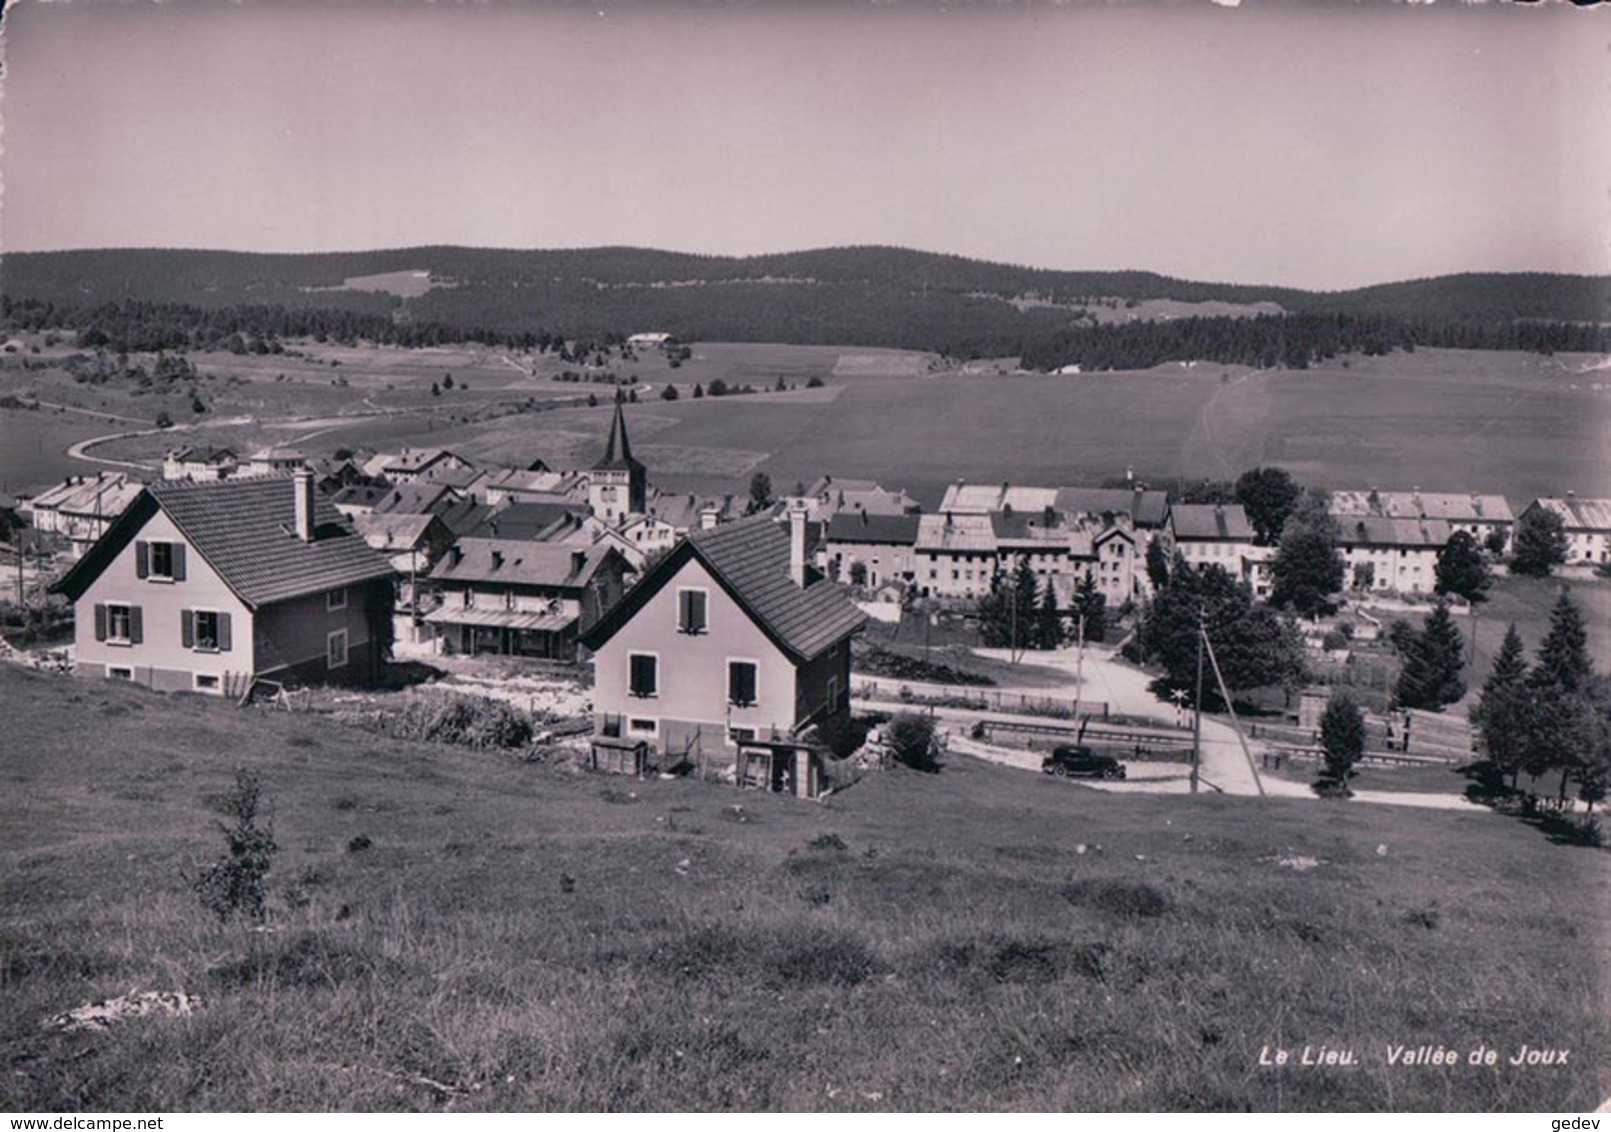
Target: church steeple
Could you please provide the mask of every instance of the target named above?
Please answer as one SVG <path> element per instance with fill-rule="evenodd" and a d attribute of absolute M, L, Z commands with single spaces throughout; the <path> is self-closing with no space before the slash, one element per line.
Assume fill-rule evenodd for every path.
<path fill-rule="evenodd" d="M 595 469 L 642 469 L 643 465 L 632 457 L 629 438 L 626 427 L 622 403 L 617 400 L 605 451 L 603 458 L 595 465 Z"/>
<path fill-rule="evenodd" d="M 604 455 L 593 467 L 590 475 L 589 502 L 594 515 L 613 525 L 622 521 L 628 514 L 645 512 L 647 505 L 647 468 L 632 456 L 622 403 L 617 400 Z"/>

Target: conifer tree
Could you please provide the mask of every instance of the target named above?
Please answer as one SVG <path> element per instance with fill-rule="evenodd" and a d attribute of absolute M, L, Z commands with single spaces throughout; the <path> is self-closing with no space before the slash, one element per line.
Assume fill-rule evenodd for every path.
<path fill-rule="evenodd" d="M 1516 627 L 1512 621 L 1486 681 L 1475 713 L 1489 762 L 1502 774 L 1509 775 L 1513 788 L 1527 755 L 1528 670 L 1522 641 Z"/>

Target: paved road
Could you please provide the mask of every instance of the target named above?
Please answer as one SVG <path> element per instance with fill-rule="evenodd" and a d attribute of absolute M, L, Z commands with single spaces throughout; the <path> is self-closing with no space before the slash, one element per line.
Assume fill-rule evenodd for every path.
<path fill-rule="evenodd" d="M 1077 688 L 1076 669 L 1084 683 L 1084 697 L 1109 703 L 1118 712 L 1140 718 L 1151 718 L 1171 727 L 1176 721 L 1176 708 L 1157 701 L 1149 687 L 1152 677 L 1114 656 L 1113 650 L 1088 645 L 1082 666 L 1075 648 L 1031 654 L 1035 664 L 1067 671 L 1070 680 L 1067 689 L 1015 689 L 1004 685 L 1000 691 L 1073 697 Z M 1231 725 L 1220 720 L 1204 718 L 1201 777 L 1207 789 L 1235 795 L 1259 795 L 1261 784 L 1267 796 L 1322 801 L 1306 784 L 1255 774 Z M 1122 782 L 1089 781 L 1082 784 L 1101 790 L 1124 793 L 1189 793 L 1190 783 L 1179 765 L 1132 763 L 1127 766 L 1131 777 Z M 1355 790 L 1353 802 L 1475 812 L 1492 812 L 1456 794 Z M 949 741 L 953 751 L 1022 769 L 1040 771 L 1040 757 L 1034 753 L 971 740 L 960 726 Z M 968 709 L 935 708 L 936 717 L 962 726 L 982 716 L 1010 717 L 1009 713 L 972 711 Z M 869 706 L 893 712 L 914 710 L 912 704 L 875 702 Z M 974 650 L 999 660 L 1010 660 L 1007 650 Z M 1262 743 L 1248 740 L 1255 761 L 1262 753 Z"/>

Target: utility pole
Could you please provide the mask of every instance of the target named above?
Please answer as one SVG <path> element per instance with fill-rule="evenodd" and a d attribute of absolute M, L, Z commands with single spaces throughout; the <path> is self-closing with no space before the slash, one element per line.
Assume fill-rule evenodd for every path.
<path fill-rule="evenodd" d="M 1190 780 L 1191 793 L 1195 795 L 1199 790 L 1199 784 L 1201 753 L 1201 727 L 1204 666 L 1204 649 L 1206 641 L 1206 625 L 1204 613 L 1200 608 L 1199 612 L 1197 666 L 1194 705 L 1195 709 L 1193 727 L 1193 753 Z"/>
<path fill-rule="evenodd" d="M 1085 617 L 1082 613 L 1077 621 L 1076 695 L 1074 716 L 1077 723 L 1079 719 L 1083 696 L 1083 664 Z"/>

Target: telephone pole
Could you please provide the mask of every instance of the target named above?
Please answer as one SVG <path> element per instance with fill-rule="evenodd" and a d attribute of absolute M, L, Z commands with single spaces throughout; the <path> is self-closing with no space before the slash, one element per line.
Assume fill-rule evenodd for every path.
<path fill-rule="evenodd" d="M 1194 696 L 1193 753 L 1190 780 L 1191 793 L 1195 795 L 1199 792 L 1199 782 L 1201 755 L 1201 735 L 1203 682 L 1204 670 L 1204 650 L 1206 639 L 1206 624 L 1204 612 L 1199 609 L 1198 628 L 1195 698 Z"/>

